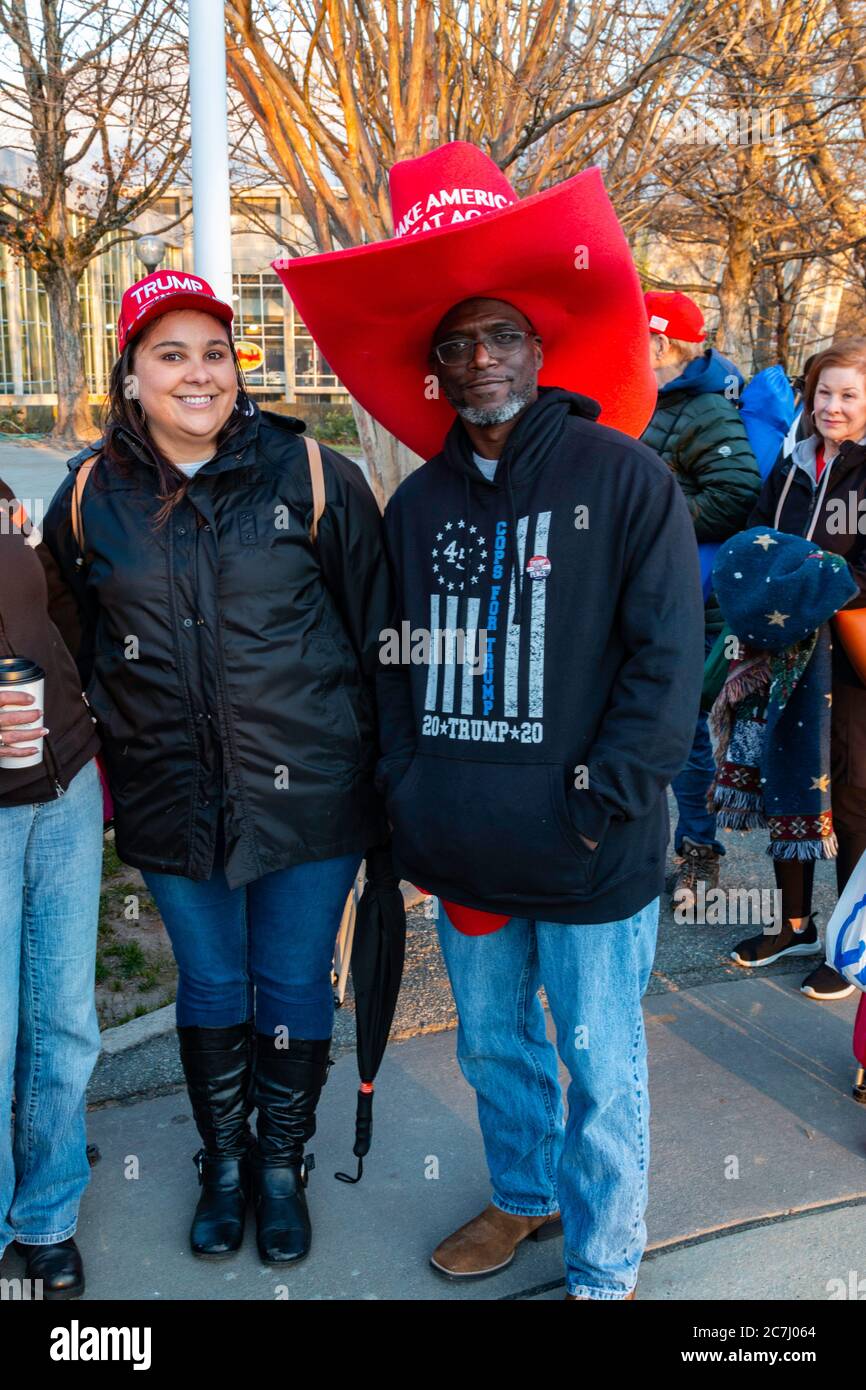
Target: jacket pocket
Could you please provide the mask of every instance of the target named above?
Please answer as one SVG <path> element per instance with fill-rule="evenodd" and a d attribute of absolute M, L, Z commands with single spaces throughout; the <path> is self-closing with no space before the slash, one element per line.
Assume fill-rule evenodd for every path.
<path fill-rule="evenodd" d="M 460 761 L 419 753 L 388 799 L 388 811 L 394 827 L 394 847 L 400 863 L 422 883 L 442 880 L 461 886 L 490 903 L 536 901 L 564 894 L 587 895 L 594 854 L 584 845 L 567 812 L 564 767 L 557 765 L 523 765 Z"/>
<path fill-rule="evenodd" d="M 375 755 L 372 729 L 363 706 L 362 693 L 354 670 L 339 645 L 331 635 L 323 632 L 313 632 L 311 636 L 311 651 L 315 669 L 315 697 L 317 709 L 315 746 L 298 750 L 296 760 L 310 767 L 327 770 L 335 765 L 356 769 L 370 761 Z"/>

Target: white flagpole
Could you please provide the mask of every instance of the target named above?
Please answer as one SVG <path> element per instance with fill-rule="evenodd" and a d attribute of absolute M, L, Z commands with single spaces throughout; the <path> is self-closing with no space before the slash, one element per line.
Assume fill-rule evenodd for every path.
<path fill-rule="evenodd" d="M 189 0 L 189 63 L 195 272 L 209 282 L 217 296 L 228 303 L 232 302 L 231 226 L 227 118 L 224 0 Z"/>

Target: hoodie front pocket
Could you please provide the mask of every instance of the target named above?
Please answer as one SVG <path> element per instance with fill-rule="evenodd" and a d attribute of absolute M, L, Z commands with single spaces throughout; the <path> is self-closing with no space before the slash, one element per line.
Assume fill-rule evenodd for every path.
<path fill-rule="evenodd" d="M 565 770 L 560 765 L 524 765 L 458 761 L 419 753 L 388 803 L 397 854 L 401 864 L 421 882 L 446 880 L 489 902 L 531 900 L 586 891 L 593 856 L 569 821 L 565 796 Z"/>

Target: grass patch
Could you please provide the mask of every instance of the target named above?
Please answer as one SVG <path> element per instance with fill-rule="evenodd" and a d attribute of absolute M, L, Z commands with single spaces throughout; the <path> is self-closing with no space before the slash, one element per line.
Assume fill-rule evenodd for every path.
<path fill-rule="evenodd" d="M 123 977 L 128 980 L 143 973 L 147 968 L 147 959 L 139 943 L 135 941 L 117 942 L 105 947 L 104 955 L 115 957 L 118 970 Z"/>

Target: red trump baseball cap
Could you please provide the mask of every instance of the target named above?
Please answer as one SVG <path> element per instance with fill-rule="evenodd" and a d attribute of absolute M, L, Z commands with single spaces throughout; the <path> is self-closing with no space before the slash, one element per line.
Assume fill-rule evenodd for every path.
<path fill-rule="evenodd" d="M 645 293 L 644 298 L 651 333 L 663 333 L 671 339 L 689 342 L 702 342 L 706 336 L 703 314 L 698 305 L 690 298 L 681 292 L 666 292 L 650 291 Z"/>
<path fill-rule="evenodd" d="M 231 326 L 233 311 L 230 305 L 218 299 L 209 284 L 199 276 L 179 270 L 157 270 L 129 287 L 123 294 L 118 322 L 118 345 L 120 353 L 132 339 L 137 336 L 148 323 L 167 312 L 182 309 L 192 309 L 211 314 Z"/>

